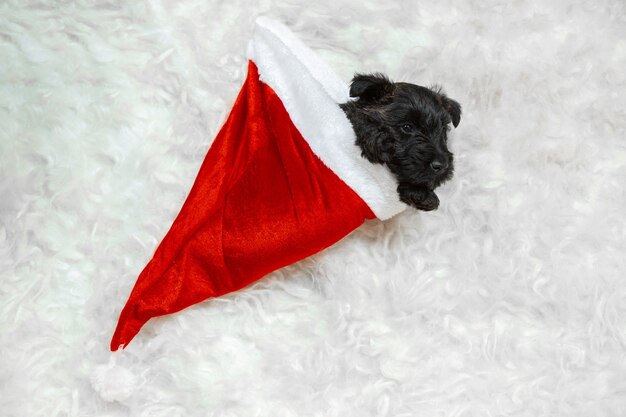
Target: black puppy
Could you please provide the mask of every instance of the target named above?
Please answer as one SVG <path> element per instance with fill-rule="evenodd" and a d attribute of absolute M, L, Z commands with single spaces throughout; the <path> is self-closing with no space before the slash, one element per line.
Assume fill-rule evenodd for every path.
<path fill-rule="evenodd" d="M 431 89 L 416 85 L 402 82 L 394 83 L 382 74 L 356 74 L 351 82 L 350 96 L 358 99 L 340 105 L 352 124 L 363 156 L 373 163 L 385 164 L 399 181 L 398 190 L 400 200 L 418 209 L 428 211 L 436 209 L 440 201 L 433 190 L 453 176 L 453 154 L 447 149 L 447 133 L 451 122 L 456 129 L 460 121 L 461 107 L 459 103 L 447 97 L 439 88 Z"/>

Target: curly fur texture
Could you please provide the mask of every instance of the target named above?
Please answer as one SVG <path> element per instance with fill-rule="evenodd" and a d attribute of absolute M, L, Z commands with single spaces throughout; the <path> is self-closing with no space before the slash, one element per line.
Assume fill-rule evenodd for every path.
<path fill-rule="evenodd" d="M 381 73 L 355 75 L 350 86 L 350 96 L 357 99 L 340 105 L 351 122 L 356 134 L 356 143 L 362 150 L 362 155 L 371 162 L 386 165 L 396 177 L 398 181 L 398 192 L 400 200 L 420 210 L 428 211 L 436 209 L 439 205 L 439 199 L 433 190 L 451 178 L 453 174 L 453 154 L 447 148 L 447 134 L 451 123 L 455 128 L 460 124 L 461 108 L 459 103 L 447 97 L 440 87 L 429 88 L 402 82 L 394 83 Z"/>
<path fill-rule="evenodd" d="M 626 416 L 626 189 L 626 51 L 623 0 L 430 1 L 330 0 L 228 0 L 7 0 L 0 7 L 0 417 L 588 417 Z M 455 154 L 455 178 L 436 189 L 442 203 L 435 212 L 407 210 L 385 222 L 371 221 L 323 253 L 277 272 L 245 290 L 150 323 L 127 350 L 112 355 L 107 346 L 119 312 L 135 280 L 178 213 L 216 131 L 230 109 L 246 73 L 245 51 L 257 15 L 268 14 L 283 22 L 347 82 L 357 67 L 365 72 L 381 70 L 395 78 L 427 85 L 439 81 L 463 106 L 463 121 L 449 132 L 448 148 Z"/>

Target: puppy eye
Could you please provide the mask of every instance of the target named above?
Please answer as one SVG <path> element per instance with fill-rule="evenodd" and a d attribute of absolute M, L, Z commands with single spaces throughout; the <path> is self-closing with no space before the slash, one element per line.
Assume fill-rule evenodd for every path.
<path fill-rule="evenodd" d="M 407 134 L 412 133 L 414 129 L 414 127 L 413 125 L 409 123 L 406 123 L 401 126 L 402 133 L 403 132 Z"/>

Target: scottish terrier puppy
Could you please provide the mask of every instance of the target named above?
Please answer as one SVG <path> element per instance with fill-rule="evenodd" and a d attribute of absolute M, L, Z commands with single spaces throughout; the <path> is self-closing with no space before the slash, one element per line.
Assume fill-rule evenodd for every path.
<path fill-rule="evenodd" d="M 350 88 L 350 96 L 357 99 L 340 105 L 350 121 L 355 131 L 357 145 L 361 148 L 362 156 L 371 162 L 386 165 L 395 176 L 399 184 L 397 189 L 400 200 L 411 206 L 424 211 L 435 210 L 439 205 L 439 199 L 433 190 L 453 176 L 453 154 L 447 149 L 447 134 L 451 124 L 456 128 L 459 124 L 461 116 L 461 107 L 459 103 L 449 98 L 438 88 L 431 89 L 408 83 L 391 81 L 381 73 L 373 74 L 356 74 L 352 80 Z"/>

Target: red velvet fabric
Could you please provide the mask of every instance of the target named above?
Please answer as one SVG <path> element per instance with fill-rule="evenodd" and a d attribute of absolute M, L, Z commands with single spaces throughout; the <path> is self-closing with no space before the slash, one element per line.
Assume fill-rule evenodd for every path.
<path fill-rule="evenodd" d="M 110 346 L 113 351 L 128 344 L 150 318 L 173 313 L 212 297 L 216 297 L 242 288 L 272 271 L 309 256 L 335 243 L 364 222 L 375 217 L 364 201 L 326 166 L 312 151 L 291 120 L 280 99 L 270 87 L 259 80 L 258 68 L 250 60 L 247 78 L 228 118 L 208 151 L 195 182 L 179 214 L 150 261 L 140 275 L 121 314 Z"/>

